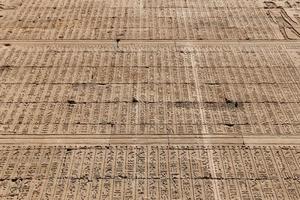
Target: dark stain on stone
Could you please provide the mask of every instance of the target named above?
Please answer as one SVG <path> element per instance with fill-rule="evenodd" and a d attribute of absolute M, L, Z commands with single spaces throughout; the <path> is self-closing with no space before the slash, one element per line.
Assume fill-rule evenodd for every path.
<path fill-rule="evenodd" d="M 115 125 L 116 124 L 112 122 L 108 122 L 107 125 L 111 125 L 109 126 L 114 127 Z"/>
<path fill-rule="evenodd" d="M 69 103 L 67 104 L 74 105 L 77 103 L 73 100 L 68 100 L 67 102 Z"/>
<path fill-rule="evenodd" d="M 240 104 L 236 101 L 235 101 L 225 98 L 225 101 L 228 106 L 237 108 L 239 105 Z"/>
<path fill-rule="evenodd" d="M 116 39 L 117 47 L 118 49 L 119 47 L 119 42 L 122 40 L 120 39 Z"/>
<path fill-rule="evenodd" d="M 119 175 L 118 178 L 122 179 L 126 179 L 129 178 L 125 175 Z"/>
<path fill-rule="evenodd" d="M 174 102 L 176 107 L 181 108 L 189 108 L 194 107 L 192 106 L 196 103 L 195 102 L 185 101 L 178 101 Z"/>
<path fill-rule="evenodd" d="M 17 182 L 18 178 L 12 178 L 11 181 L 13 182 Z"/>
<path fill-rule="evenodd" d="M 133 97 L 132 100 L 133 103 L 138 103 L 139 102 L 137 98 L 135 97 Z"/>
<path fill-rule="evenodd" d="M 1 71 L 6 70 L 10 70 L 11 68 L 11 66 L 9 65 L 2 65 L 4 66 L 0 66 L 0 70 L 3 70 Z"/>
<path fill-rule="evenodd" d="M 207 85 L 220 85 L 220 83 L 204 83 Z"/>

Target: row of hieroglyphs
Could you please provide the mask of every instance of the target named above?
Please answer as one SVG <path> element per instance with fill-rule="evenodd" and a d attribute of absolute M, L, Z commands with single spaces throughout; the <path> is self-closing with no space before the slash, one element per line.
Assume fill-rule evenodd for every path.
<path fill-rule="evenodd" d="M 141 199 L 181 200 L 194 199 L 224 200 L 275 199 L 295 200 L 300 198 L 299 170 L 300 148 L 293 146 L 251 146 L 165 146 L 147 145 L 138 146 L 132 145 L 86 146 L 81 145 L 63 146 L 0 146 L 0 199 L 28 199 L 32 200 L 73 199 L 112 199 L 117 200 L 122 199 L 126 200 Z"/>
<path fill-rule="evenodd" d="M 77 10 L 76 1 L 69 1 L 67 8 L 62 0 L 59 4 L 57 2 L 37 1 L 26 2 L 29 6 L 22 6 L 24 0 L 0 0 L 0 18 L 2 27 L 0 37 L 4 39 L 27 39 L 46 38 L 51 37 L 63 39 L 73 39 L 78 38 L 85 39 L 114 39 L 118 37 L 129 39 L 149 39 L 169 39 L 178 37 L 186 39 L 296 39 L 300 39 L 300 2 L 296 0 L 287 1 L 283 0 L 259 0 L 253 7 L 252 3 L 241 3 L 235 0 L 211 1 L 214 3 L 204 2 L 200 2 L 196 4 L 192 2 L 178 3 L 175 1 L 165 2 L 163 9 L 157 12 L 154 1 L 141 1 L 144 6 L 141 13 L 136 7 L 117 7 L 113 3 L 106 2 L 107 5 L 98 5 L 103 0 L 93 1 L 86 1 L 86 8 L 79 12 L 85 13 L 87 9 L 97 8 L 93 14 L 88 14 L 84 17 L 75 15 L 73 20 L 67 20 L 67 14 L 74 5 Z M 75 26 L 80 30 L 91 30 L 87 33 L 80 31 L 73 33 L 70 29 L 74 30 Z M 229 9 L 227 5 L 236 5 L 238 9 Z M 39 17 L 45 12 L 48 16 L 44 19 Z M 278 38 L 274 35 L 273 31 L 278 31 Z M 157 28 L 155 35 L 151 30 Z M 210 23 L 206 22 L 209 17 L 212 21 Z M 97 23 L 93 26 L 87 26 L 91 23 Z M 139 14 L 137 15 L 128 14 L 128 12 Z M 108 13 L 116 13 L 111 17 Z M 158 16 L 152 19 L 151 15 Z M 187 31 L 178 31 L 183 28 Z M 82 22 L 87 19 L 89 23 Z M 259 17 L 262 10 L 263 16 Z M 267 16 L 269 19 L 269 25 L 267 22 Z M 47 12 L 51 9 L 51 14 Z M 253 12 L 255 16 L 249 14 Z M 102 17 L 97 17 L 100 13 Z M 55 29 L 57 33 L 52 33 Z M 181 3 L 185 5 L 182 8 Z M 78 32 L 83 33 L 78 35 Z"/>

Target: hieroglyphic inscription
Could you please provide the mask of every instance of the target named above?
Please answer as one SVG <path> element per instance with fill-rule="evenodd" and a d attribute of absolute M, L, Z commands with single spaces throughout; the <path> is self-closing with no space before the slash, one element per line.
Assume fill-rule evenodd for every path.
<path fill-rule="evenodd" d="M 82 1 L 71 0 L 55 1 L 42 0 L 38 1 L 32 0 L 18 0 L 11 7 L 11 0 L 2 0 L 0 5 L 3 10 L 0 10 L 0 39 L 19 40 L 58 40 L 68 39 L 81 40 L 86 39 L 90 40 L 101 39 L 141 39 L 148 40 L 152 39 L 211 40 L 230 40 L 235 39 L 240 40 L 263 39 L 286 39 L 290 38 L 289 33 L 283 35 L 285 27 L 293 31 L 293 26 L 282 26 L 281 23 L 288 18 L 278 18 L 273 23 L 266 13 L 273 13 L 273 15 L 279 11 L 278 6 L 273 4 L 278 3 L 273 1 L 267 12 L 262 0 L 257 1 L 237 0 L 198 1 L 172 0 L 164 1 L 146 0 L 136 1 L 132 0 L 112 1 L 98 0 L 94 1 L 90 0 Z M 299 6 L 296 1 L 292 6 Z"/>
<path fill-rule="evenodd" d="M 0 158 L 0 184 L 1 198 L 10 199 L 16 198 L 25 199 L 151 199 L 278 199 L 300 199 L 299 189 L 300 185 L 299 178 L 300 165 L 299 160 L 300 151 L 298 146 L 204 146 L 158 146 L 154 145 L 134 146 L 92 146 L 73 145 L 69 146 L 2 146 Z"/>
<path fill-rule="evenodd" d="M 300 58 L 296 45 L 285 45 L 247 44 L 241 45 L 191 44 L 179 43 L 175 45 L 166 43 L 153 43 L 143 44 L 121 43 L 118 48 L 112 43 L 97 45 L 88 44 L 79 46 L 71 44 L 56 45 L 40 44 L 35 46 L 28 44 L 16 44 L 1 47 L 4 56 L 0 60 L 1 67 L 0 82 L 0 134 L 60 135 L 64 134 L 83 135 L 202 135 L 294 135 L 300 133 L 299 114 L 299 63 L 292 61 Z"/>

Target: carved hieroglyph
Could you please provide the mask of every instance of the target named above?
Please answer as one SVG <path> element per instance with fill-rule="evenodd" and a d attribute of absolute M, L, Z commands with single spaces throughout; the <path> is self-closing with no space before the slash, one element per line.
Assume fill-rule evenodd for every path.
<path fill-rule="evenodd" d="M 265 7 L 266 11 L 267 9 L 267 14 L 270 18 L 273 23 L 277 24 L 279 29 L 281 33 L 284 37 L 286 39 L 299 39 L 300 37 L 300 28 L 299 30 L 300 24 L 299 11 L 297 7 L 298 7 L 298 3 L 295 2 L 295 3 L 291 5 L 287 0 L 284 5 L 280 5 L 280 3 L 279 2 L 269 1 L 264 1 Z"/>

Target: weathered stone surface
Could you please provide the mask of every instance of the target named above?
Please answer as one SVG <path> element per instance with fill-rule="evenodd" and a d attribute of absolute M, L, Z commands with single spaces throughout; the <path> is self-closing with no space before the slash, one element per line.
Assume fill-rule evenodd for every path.
<path fill-rule="evenodd" d="M 105 45 L 89 44 L 76 45 L 72 44 L 64 44 L 60 46 L 49 44 L 27 44 L 14 43 L 10 46 L 1 48 L 4 55 L 1 59 L 0 129 L 3 134 L 59 135 L 63 134 L 88 135 L 225 135 L 296 135 L 300 134 L 299 114 L 299 63 L 298 44 L 247 44 L 231 43 L 227 44 L 203 43 L 194 44 L 184 43 L 173 44 L 157 42 L 146 44 L 120 43 L 118 48 L 109 42 Z"/>
<path fill-rule="evenodd" d="M 300 39 L 299 29 L 300 25 L 299 10 L 300 6 L 298 1 L 283 1 L 279 0 L 266 3 L 262 0 L 251 1 L 243 0 L 188 1 L 182 0 L 170 0 L 166 1 L 146 0 L 135 1 L 135 0 L 110 1 L 102 0 L 83 0 L 85 1 L 71 0 L 56 1 L 42 0 L 39 1 L 31 0 L 26 1 L 22 0 L 2 0 L 0 8 L 1 39 L 29 39 L 33 40 L 40 39 L 48 40 L 67 39 L 72 39 L 76 40 L 85 39 L 89 40 L 102 39 L 170 39 L 175 40 L 179 39 L 200 40 L 205 40 L 209 39 L 218 40 L 230 40 L 235 39 L 240 40 L 263 39 Z"/>
<path fill-rule="evenodd" d="M 12 199 L 16 198 L 21 199 L 277 199 L 300 199 L 299 191 L 300 187 L 298 170 L 300 158 L 300 150 L 298 146 L 232 146 L 213 145 L 193 146 L 189 145 L 169 146 L 164 145 L 110 146 L 62 145 L 64 146 L 2 146 L 0 152 L 0 184 L 1 198 Z"/>
<path fill-rule="evenodd" d="M 296 0 L 274 0 L 270 1 L 250 0 L 117 0 L 0 0 L 0 199 L 49 200 L 149 199 L 246 200 L 300 200 L 300 3 Z"/>

